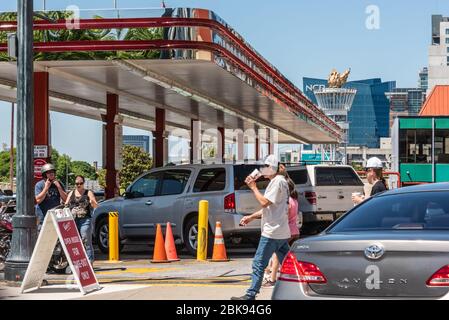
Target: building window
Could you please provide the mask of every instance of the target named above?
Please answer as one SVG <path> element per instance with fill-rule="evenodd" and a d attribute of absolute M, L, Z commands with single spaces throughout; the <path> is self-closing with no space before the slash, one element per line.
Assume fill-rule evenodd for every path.
<path fill-rule="evenodd" d="M 405 163 L 432 163 L 432 129 L 409 129 L 407 130 L 400 130 L 400 149 L 399 151 L 400 155 L 400 162 Z"/>
<path fill-rule="evenodd" d="M 447 56 L 447 64 L 449 67 L 449 56 Z"/>
<path fill-rule="evenodd" d="M 446 29 L 446 35 L 449 35 L 449 29 Z"/>
<path fill-rule="evenodd" d="M 445 163 L 445 164 L 449 163 L 449 130 L 447 129 L 440 129 L 435 131 L 435 162 L 438 163 Z"/>
<path fill-rule="evenodd" d="M 449 38 L 446 38 L 446 44 L 449 44 Z"/>

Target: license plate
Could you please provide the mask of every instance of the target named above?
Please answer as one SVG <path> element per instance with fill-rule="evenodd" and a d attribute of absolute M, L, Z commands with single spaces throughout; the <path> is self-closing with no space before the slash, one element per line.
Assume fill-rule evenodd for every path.
<path fill-rule="evenodd" d="M 323 221 L 333 221 L 334 219 L 334 215 L 332 214 L 321 214 L 317 215 L 318 220 Z"/>

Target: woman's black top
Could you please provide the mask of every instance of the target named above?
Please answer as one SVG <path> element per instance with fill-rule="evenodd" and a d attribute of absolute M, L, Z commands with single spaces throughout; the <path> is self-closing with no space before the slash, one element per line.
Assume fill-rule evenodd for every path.
<path fill-rule="evenodd" d="M 387 189 L 383 182 L 381 181 L 377 181 L 373 186 L 371 193 L 371 196 L 375 196 L 373 195 L 380 193 L 387 191 Z"/>

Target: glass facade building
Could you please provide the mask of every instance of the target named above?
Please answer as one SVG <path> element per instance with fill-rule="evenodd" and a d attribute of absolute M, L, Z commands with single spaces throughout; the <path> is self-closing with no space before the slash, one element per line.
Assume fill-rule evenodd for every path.
<path fill-rule="evenodd" d="M 390 125 L 390 103 L 385 94 L 396 88 L 396 81 L 383 82 L 380 78 L 377 78 L 364 80 L 356 81 L 352 81 L 345 84 L 344 88 L 352 88 L 357 90 L 353 105 L 348 115 L 349 125 L 348 146 L 365 146 L 369 148 L 380 148 L 380 137 L 389 137 Z M 314 90 L 327 86 L 327 80 L 323 79 L 307 78 L 303 78 L 303 86 L 304 92 L 308 98 L 316 104 L 318 104 L 314 94 Z"/>
<path fill-rule="evenodd" d="M 150 153 L 150 138 L 149 136 L 141 135 L 124 135 L 123 138 L 123 145 L 129 145 L 136 146 L 143 149 L 146 153 Z"/>

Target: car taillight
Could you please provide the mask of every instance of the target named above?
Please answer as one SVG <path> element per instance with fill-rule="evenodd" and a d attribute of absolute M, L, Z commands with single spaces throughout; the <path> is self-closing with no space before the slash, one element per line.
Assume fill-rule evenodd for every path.
<path fill-rule="evenodd" d="M 226 196 L 225 195 L 224 202 L 224 211 L 227 213 L 235 213 L 236 211 L 236 209 L 235 194 L 233 193 Z"/>
<path fill-rule="evenodd" d="M 304 193 L 306 200 L 308 200 L 310 204 L 315 205 L 317 204 L 317 197 L 315 192 L 306 192 Z"/>
<path fill-rule="evenodd" d="M 312 283 L 323 284 L 328 282 L 317 266 L 311 263 L 307 262 L 298 261 L 293 253 L 289 252 L 284 261 L 282 265 L 280 273 L 279 280 L 284 281 L 306 283 Z"/>
<path fill-rule="evenodd" d="M 447 265 L 439 270 L 435 273 L 428 279 L 427 284 L 429 286 L 449 286 L 449 265 Z"/>

